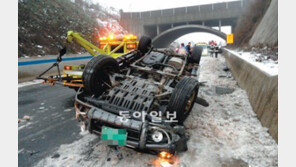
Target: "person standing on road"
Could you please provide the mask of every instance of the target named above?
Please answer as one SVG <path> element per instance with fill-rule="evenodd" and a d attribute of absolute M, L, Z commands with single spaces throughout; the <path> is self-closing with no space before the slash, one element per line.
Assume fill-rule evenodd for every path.
<path fill-rule="evenodd" d="M 184 43 L 181 43 L 181 48 L 186 46 L 184 44 Z"/>
<path fill-rule="evenodd" d="M 191 43 L 190 41 L 186 47 L 187 52 L 191 55 Z"/>
<path fill-rule="evenodd" d="M 187 55 L 188 53 L 188 52 L 184 44 L 185 43 L 181 43 L 181 45 L 178 52 L 179 54 L 183 54 Z"/>

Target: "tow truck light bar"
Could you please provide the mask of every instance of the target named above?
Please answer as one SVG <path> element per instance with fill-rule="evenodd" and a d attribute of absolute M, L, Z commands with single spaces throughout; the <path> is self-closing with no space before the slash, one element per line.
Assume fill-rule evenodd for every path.
<path fill-rule="evenodd" d="M 115 34 L 110 34 L 106 37 L 104 36 L 99 38 L 99 41 L 107 41 L 107 40 L 111 41 L 117 39 L 122 39 L 122 37 L 120 38 L 119 36 L 119 38 L 114 35 Z M 136 40 L 137 38 L 137 36 L 132 34 L 126 34 L 128 35 L 124 35 L 123 38 L 123 39 L 130 40 Z"/>
<path fill-rule="evenodd" d="M 128 35 L 124 35 L 124 39 L 129 39 L 127 40 L 132 39 L 130 40 L 134 39 L 137 39 L 137 36 L 132 34 L 126 34 Z"/>
<path fill-rule="evenodd" d="M 109 34 L 108 39 L 110 40 L 114 40 L 115 38 L 116 37 L 112 34 Z"/>

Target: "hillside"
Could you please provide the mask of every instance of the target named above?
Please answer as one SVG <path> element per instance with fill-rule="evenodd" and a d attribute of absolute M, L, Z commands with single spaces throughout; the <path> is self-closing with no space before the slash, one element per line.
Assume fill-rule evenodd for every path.
<path fill-rule="evenodd" d="M 252 37 L 249 42 L 250 45 L 253 46 L 259 45 L 261 44 L 265 44 L 271 47 L 277 46 L 278 44 L 278 0 L 272 0 L 269 7 L 257 28 L 256 29 Z"/>
<path fill-rule="evenodd" d="M 271 0 L 250 0 L 250 2 L 247 7 L 247 8 L 239 19 L 234 33 L 235 39 L 234 40 L 235 45 L 240 47 L 248 45 L 249 41 L 254 33 L 257 27 L 260 23 L 265 13 L 269 6 Z"/>
<path fill-rule="evenodd" d="M 238 48 L 243 51 L 250 51 L 257 54 L 257 61 L 262 61 L 271 59 L 274 61 L 278 60 L 278 0 L 250 0 L 250 4 L 239 19 L 234 33 L 234 48 Z"/>
<path fill-rule="evenodd" d="M 68 30 L 72 30 L 80 32 L 89 40 L 96 43 L 99 34 L 109 31 L 105 29 L 115 29 L 118 31 L 124 31 L 117 21 L 119 17 L 116 11 L 113 9 L 103 7 L 98 4 L 94 4 L 89 1 L 79 0 L 49 0 L 45 1 L 33 0 L 18 0 L 18 57 L 37 56 L 42 56 L 50 54 L 57 54 L 60 47 L 61 48 L 66 38 L 66 34 Z M 73 44 L 73 47 L 69 48 L 69 52 L 75 53 L 84 51 L 81 47 Z"/>

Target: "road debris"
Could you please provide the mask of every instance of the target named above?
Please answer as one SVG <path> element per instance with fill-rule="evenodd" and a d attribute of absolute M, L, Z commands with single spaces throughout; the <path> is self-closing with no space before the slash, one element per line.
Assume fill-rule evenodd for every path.
<path fill-rule="evenodd" d="M 61 155 L 57 153 L 55 154 L 50 158 L 59 158 L 60 156 Z"/>
<path fill-rule="evenodd" d="M 23 117 L 24 120 L 29 121 L 31 120 L 31 117 L 26 115 Z"/>
<path fill-rule="evenodd" d="M 223 67 L 223 71 L 228 72 L 226 71 L 230 71 L 230 68 L 228 66 L 224 66 L 226 67 Z"/>
<path fill-rule="evenodd" d="M 31 153 L 30 151 L 30 156 L 32 156 L 40 152 L 41 151 L 32 151 Z"/>
<path fill-rule="evenodd" d="M 226 87 L 218 86 L 216 86 L 215 89 L 215 93 L 219 95 L 228 94 L 229 94 L 233 93 L 235 89 Z"/>

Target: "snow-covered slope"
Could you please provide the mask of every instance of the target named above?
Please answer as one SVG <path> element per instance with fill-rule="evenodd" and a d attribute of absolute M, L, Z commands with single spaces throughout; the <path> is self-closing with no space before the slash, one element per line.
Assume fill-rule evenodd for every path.
<path fill-rule="evenodd" d="M 64 45 L 67 31 L 72 30 L 77 31 L 82 33 L 86 39 L 90 40 L 96 44 L 99 35 L 111 31 L 117 31 L 124 34 L 124 29 L 119 24 L 117 20 L 119 19 L 119 12 L 113 8 L 103 7 L 98 4 L 94 4 L 89 0 L 53 0 L 47 1 L 25 0 L 18 0 L 18 37 L 19 41 L 18 46 L 18 57 L 38 56 L 42 56 L 50 54 L 57 54 L 58 50 Z M 83 51 L 80 46 L 73 44 L 69 51 L 74 53 Z"/>
<path fill-rule="evenodd" d="M 261 44 L 272 46 L 277 45 L 278 41 L 278 0 L 272 0 L 270 5 L 268 9 L 265 14 L 260 23 L 256 29 L 252 37 L 249 42 L 250 45 L 252 46 L 256 45 Z"/>

